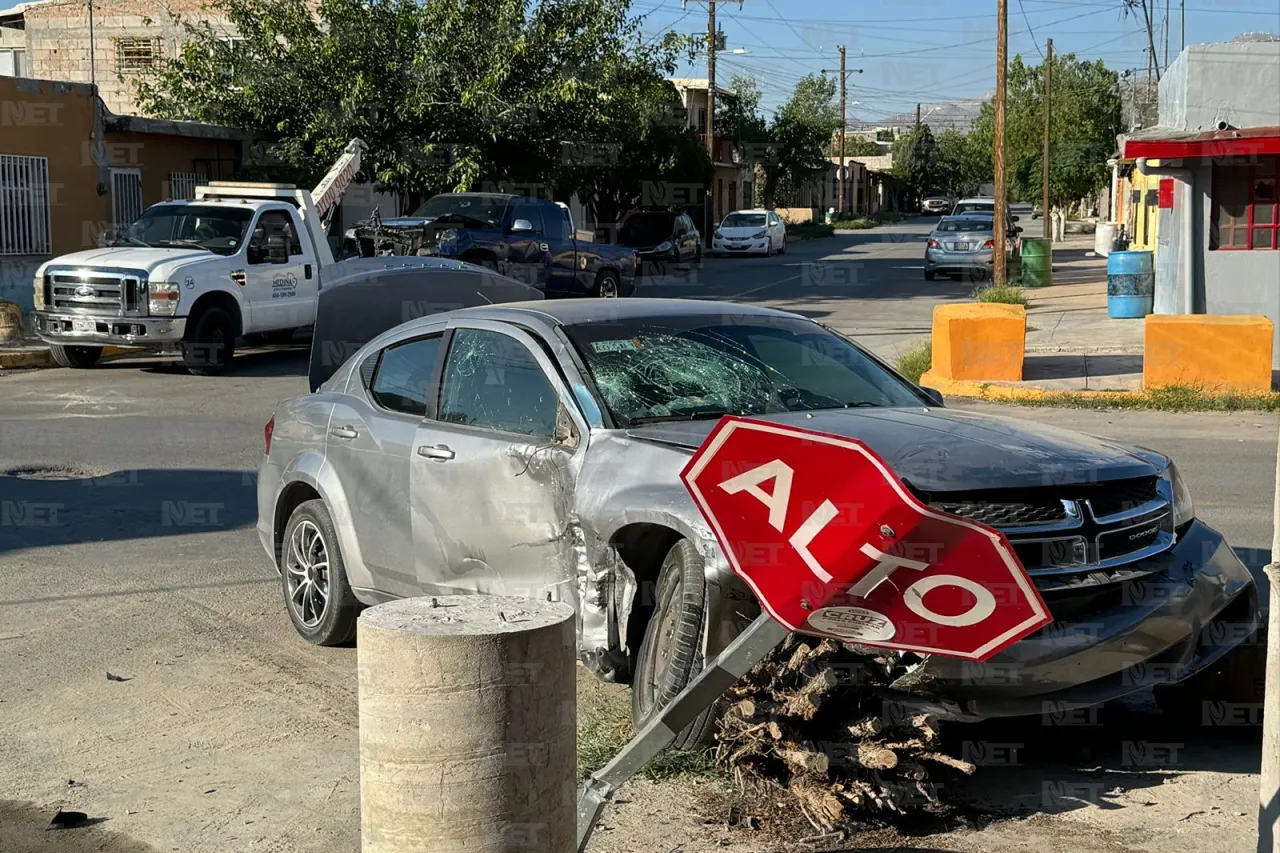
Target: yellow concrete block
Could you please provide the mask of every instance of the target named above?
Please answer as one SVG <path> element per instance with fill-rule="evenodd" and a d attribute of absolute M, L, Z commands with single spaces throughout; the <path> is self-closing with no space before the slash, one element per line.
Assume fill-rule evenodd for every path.
<path fill-rule="evenodd" d="M 1021 381 L 1025 346 L 1026 314 L 1023 306 L 994 303 L 965 303 L 936 306 L 934 310 L 932 328 L 932 373 L 944 379 L 994 381 Z"/>
<path fill-rule="evenodd" d="M 1195 386 L 1210 389 L 1265 393 L 1271 389 L 1272 374 L 1273 323 L 1267 317 L 1244 315 L 1150 315 L 1145 318 L 1144 339 L 1143 388 L 1175 385 Z"/>

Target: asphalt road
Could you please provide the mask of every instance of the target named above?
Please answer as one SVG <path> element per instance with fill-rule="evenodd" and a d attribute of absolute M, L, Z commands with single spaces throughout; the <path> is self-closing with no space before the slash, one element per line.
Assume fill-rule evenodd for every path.
<path fill-rule="evenodd" d="M 0 376 L 0 758 L 0 850 L 23 850 L 5 836 L 4 801 L 33 802 L 37 818 L 59 805 L 110 818 L 110 828 L 161 850 L 355 850 L 359 843 L 354 649 L 313 649 L 296 638 L 283 611 L 276 577 L 256 539 L 253 477 L 262 449 L 262 428 L 278 400 L 305 392 L 305 353 L 296 349 L 246 355 L 234 376 L 188 377 L 165 359 L 125 359 L 92 371 L 49 370 Z M 928 315 L 937 298 L 962 298 L 966 285 L 922 282 L 918 225 L 908 226 L 796 245 L 781 257 L 710 262 L 694 281 L 649 284 L 649 292 L 776 304 L 801 303 L 805 311 L 854 333 L 880 352 L 894 340 L 927 333 Z M 1277 423 L 1275 416 L 1088 412 L 984 408 L 1137 443 L 1173 454 L 1187 475 L 1201 516 L 1221 529 L 1255 566 L 1267 560 Z M 1214 790 L 1248 793 L 1248 777 L 1217 775 Z"/>
<path fill-rule="evenodd" d="M 707 260 L 702 270 L 680 270 L 640 287 L 639 295 L 723 300 L 780 308 L 808 316 L 853 336 L 873 351 L 891 361 L 906 343 L 930 335 L 933 307 L 941 302 L 966 300 L 975 288 L 972 283 L 947 280 L 925 281 L 923 277 L 924 242 L 937 218 L 921 218 L 864 231 L 839 232 L 831 238 L 787 243 L 787 253 L 771 257 L 741 256 Z"/>

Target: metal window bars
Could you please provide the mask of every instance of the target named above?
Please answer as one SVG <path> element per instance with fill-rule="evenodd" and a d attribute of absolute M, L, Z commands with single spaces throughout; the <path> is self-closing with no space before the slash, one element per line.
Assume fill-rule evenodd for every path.
<path fill-rule="evenodd" d="M 0 155 L 0 255 L 47 255 L 51 253 L 50 212 L 48 159 L 44 157 Z"/>

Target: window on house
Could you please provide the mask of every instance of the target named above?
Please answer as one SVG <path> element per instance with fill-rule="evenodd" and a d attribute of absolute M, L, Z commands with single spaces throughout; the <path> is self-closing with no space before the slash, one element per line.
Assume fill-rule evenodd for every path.
<path fill-rule="evenodd" d="M 1280 209 L 1278 205 L 1277 181 L 1280 176 L 1280 157 L 1259 157 L 1257 162 L 1214 166 L 1212 181 L 1213 209 L 1210 244 L 1210 250 L 1280 250 Z"/>
<path fill-rule="evenodd" d="M 208 183 L 206 175 L 199 172 L 170 172 L 169 176 L 167 197 L 176 200 L 194 200 L 196 187 Z"/>
<path fill-rule="evenodd" d="M 159 63 L 162 57 L 162 40 L 157 38 L 120 38 L 113 40 L 115 46 L 117 71 L 141 70 L 153 67 Z"/>
<path fill-rule="evenodd" d="M 25 51 L 17 49 L 0 49 L 0 76 L 17 77 L 25 77 Z"/>
<path fill-rule="evenodd" d="M 50 210 L 48 158 L 11 155 L 0 155 L 0 255 L 50 255 Z"/>

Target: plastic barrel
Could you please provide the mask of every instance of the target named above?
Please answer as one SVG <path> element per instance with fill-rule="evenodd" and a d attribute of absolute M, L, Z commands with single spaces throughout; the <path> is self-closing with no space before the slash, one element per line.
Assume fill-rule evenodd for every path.
<path fill-rule="evenodd" d="M 1116 225 L 1112 223 L 1099 222 L 1095 232 L 1095 254 L 1102 257 L 1106 257 L 1110 254 L 1116 235 Z"/>
<path fill-rule="evenodd" d="M 1148 251 L 1114 251 L 1108 256 L 1107 269 L 1107 297 L 1108 313 L 1111 318 L 1124 319 L 1143 318 L 1153 312 L 1154 298 L 1154 279 L 1153 254 Z"/>
<path fill-rule="evenodd" d="M 1022 286 L 1027 287 L 1037 287 L 1052 285 L 1052 244 L 1050 240 L 1045 238 L 1023 238 L 1021 252 L 1021 268 Z"/>

